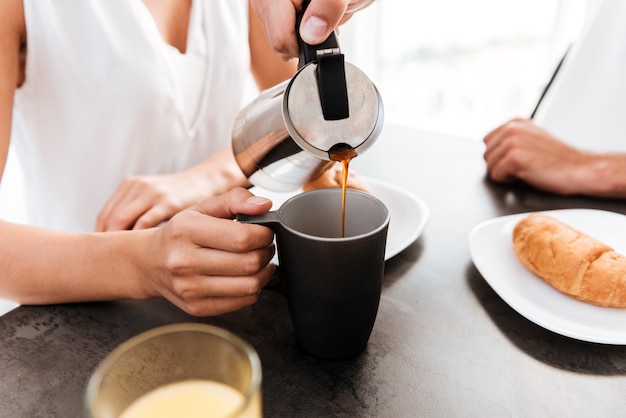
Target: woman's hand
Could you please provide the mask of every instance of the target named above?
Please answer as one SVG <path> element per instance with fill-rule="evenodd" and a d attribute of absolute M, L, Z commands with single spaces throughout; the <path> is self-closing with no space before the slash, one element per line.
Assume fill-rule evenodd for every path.
<path fill-rule="evenodd" d="M 272 47 L 285 59 L 297 57 L 299 50 L 295 30 L 296 14 L 302 7 L 302 0 L 250 0 L 251 5 L 263 23 L 266 36 Z M 311 0 L 303 17 L 300 29 L 300 35 L 305 42 L 314 45 L 322 43 L 330 34 L 335 29 L 350 18 L 354 12 L 369 5 L 374 0 Z"/>
<path fill-rule="evenodd" d="M 168 219 L 185 208 L 196 202 L 201 196 L 198 190 L 194 188 L 193 182 L 185 182 L 185 176 L 181 173 L 170 175 L 134 176 L 126 178 L 107 202 L 97 217 L 96 232 L 131 229 L 143 229 L 155 226 Z"/>
<path fill-rule="evenodd" d="M 143 229 L 153 227 L 169 219 L 177 213 L 206 198 L 224 193 L 236 186 L 248 186 L 248 182 L 238 168 L 230 149 L 226 149 L 199 165 L 183 172 L 171 174 L 146 176 L 134 176 L 126 178 L 105 204 L 98 216 L 96 222 L 96 232 L 132 229 Z"/>
<path fill-rule="evenodd" d="M 175 215 L 167 224 L 154 230 L 156 237 L 154 248 L 148 249 L 152 262 L 158 268 L 147 276 L 147 295 L 164 297 L 185 311 L 196 316 L 208 316 L 236 310 L 255 303 L 261 290 L 273 276 L 274 266 L 270 262 L 274 255 L 273 232 L 268 227 L 241 223 L 233 221 L 236 214 L 260 214 L 268 211 L 272 204 L 270 200 L 256 196 L 242 188 L 236 188 L 226 194 L 208 199 Z"/>

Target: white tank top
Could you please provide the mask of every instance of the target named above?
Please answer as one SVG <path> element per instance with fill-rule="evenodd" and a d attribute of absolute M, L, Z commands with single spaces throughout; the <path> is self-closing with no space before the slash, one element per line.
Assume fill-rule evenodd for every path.
<path fill-rule="evenodd" d="M 605 0 L 599 5 L 583 31 L 578 41 L 569 52 L 558 74 L 538 110 L 535 118 L 536 122 L 565 142 L 581 149 L 600 152 L 626 152 L 626 125 L 624 121 L 626 117 L 626 0 Z"/>
<path fill-rule="evenodd" d="M 195 0 L 192 7 L 187 49 L 184 55 L 163 40 L 152 16 L 141 0 L 23 0 L 27 34 L 26 82 L 16 92 L 13 116 L 10 157 L 0 186 L 0 212 L 16 215 L 18 207 L 25 207 L 25 213 L 10 220 L 56 229 L 76 231 L 93 231 L 97 214 L 124 178 L 133 175 L 177 172 L 199 163 L 230 144 L 232 124 L 240 107 L 243 87 L 249 67 L 248 19 L 247 0 Z M 22 196 L 16 195 L 15 190 L 23 191 Z"/>

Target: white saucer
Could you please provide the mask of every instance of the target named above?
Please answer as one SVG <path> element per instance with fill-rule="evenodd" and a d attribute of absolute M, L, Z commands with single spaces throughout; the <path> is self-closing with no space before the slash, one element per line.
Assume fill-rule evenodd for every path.
<path fill-rule="evenodd" d="M 404 189 L 372 178 L 363 177 L 364 182 L 370 187 L 372 194 L 381 200 L 389 209 L 391 216 L 386 247 L 385 260 L 389 260 L 412 244 L 422 233 L 428 221 L 430 214 L 430 210 L 423 200 Z M 287 199 L 302 191 L 288 192 L 275 192 L 256 186 L 250 189 L 252 193 L 271 199 L 273 203 L 273 209 L 278 209 Z"/>

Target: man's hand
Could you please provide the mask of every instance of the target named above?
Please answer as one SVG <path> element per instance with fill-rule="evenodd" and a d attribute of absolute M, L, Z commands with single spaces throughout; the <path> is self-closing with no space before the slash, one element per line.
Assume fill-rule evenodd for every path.
<path fill-rule="evenodd" d="M 297 57 L 299 52 L 297 41 L 295 24 L 296 20 L 296 13 L 302 9 L 303 0 L 250 0 L 251 5 L 263 23 L 264 29 L 271 46 L 285 59 Z M 374 0 L 311 0 L 304 14 L 300 28 L 300 35 L 305 42 L 312 45 L 320 44 L 327 39 L 331 32 L 350 18 L 354 12 L 369 5 Z"/>
<path fill-rule="evenodd" d="M 484 156 L 487 166 L 487 171 L 492 179 L 499 182 L 509 182 L 520 180 L 545 191 L 566 195 L 581 193 L 586 194 L 592 193 L 593 185 L 589 184 L 595 178 L 594 168 L 600 156 L 583 152 L 564 143 L 528 119 L 513 119 L 490 132 L 484 139 L 486 147 Z"/>

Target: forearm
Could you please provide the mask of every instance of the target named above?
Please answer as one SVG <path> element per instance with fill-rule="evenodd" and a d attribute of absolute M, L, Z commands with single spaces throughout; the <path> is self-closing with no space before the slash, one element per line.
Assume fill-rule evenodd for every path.
<path fill-rule="evenodd" d="M 257 87 L 260 91 L 267 89 L 293 76 L 297 69 L 297 60 L 285 60 L 272 49 L 263 31 L 263 24 L 250 7 L 250 22 L 249 35 L 250 55 L 251 71 Z"/>
<path fill-rule="evenodd" d="M 147 285 L 146 276 L 151 270 L 148 257 L 151 243 L 150 237 L 156 230 L 87 234 L 52 231 L 0 222 L 0 296 L 24 304 L 41 304 L 120 299 L 143 299 L 155 296 Z"/>

